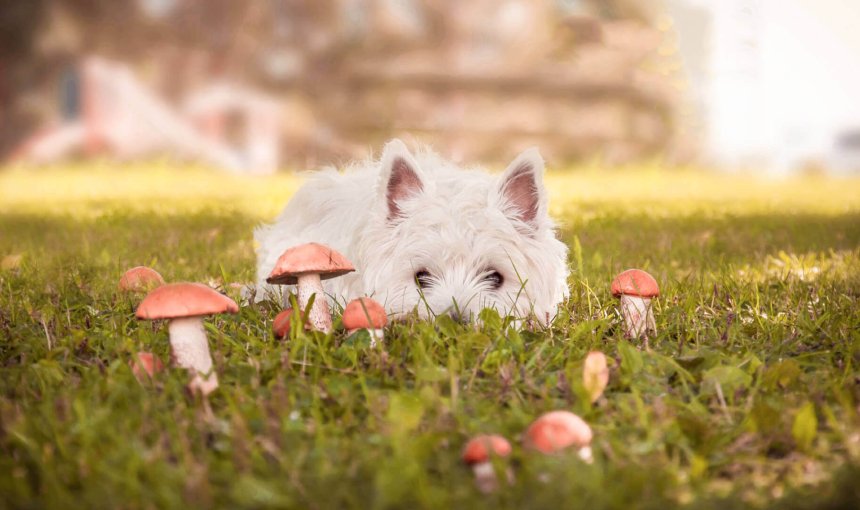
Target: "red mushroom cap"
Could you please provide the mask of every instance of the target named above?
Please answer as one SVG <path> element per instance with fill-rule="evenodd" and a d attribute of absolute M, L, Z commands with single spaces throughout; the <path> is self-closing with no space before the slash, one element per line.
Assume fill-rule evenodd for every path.
<path fill-rule="evenodd" d="M 349 330 L 365 328 L 366 329 L 379 329 L 384 327 L 388 321 L 385 309 L 376 301 L 370 298 L 362 297 L 351 301 L 345 308 L 342 317 L 342 322 L 345 328 Z"/>
<path fill-rule="evenodd" d="M 525 435 L 525 442 L 528 447 L 546 454 L 557 452 L 571 446 L 581 448 L 589 445 L 593 436 L 592 431 L 588 424 L 578 416 L 568 411 L 552 411 L 541 416 L 527 428 Z"/>
<path fill-rule="evenodd" d="M 273 332 L 277 338 L 285 338 L 289 333 L 291 325 L 291 321 L 294 311 L 292 308 L 288 308 L 277 314 L 273 321 Z M 305 320 L 304 327 L 309 330 L 309 326 Z"/>
<path fill-rule="evenodd" d="M 204 285 L 196 283 L 175 283 L 158 287 L 147 295 L 137 308 L 136 315 L 138 319 L 169 319 L 226 313 L 238 313 L 238 305 L 231 299 Z"/>
<path fill-rule="evenodd" d="M 156 374 L 164 370 L 164 366 L 161 360 L 151 352 L 138 352 L 135 356 L 135 358 L 129 362 L 133 373 L 138 380 L 143 380 L 144 376 L 151 378 Z"/>
<path fill-rule="evenodd" d="M 268 284 L 286 284 L 293 285 L 297 283 L 297 277 L 306 274 L 319 274 L 322 280 L 344 275 L 355 270 L 351 262 L 337 251 L 327 246 L 317 243 L 308 243 L 285 250 L 279 258 L 267 279 Z"/>
<path fill-rule="evenodd" d="M 478 435 L 471 439 L 465 446 L 462 453 L 462 460 L 468 465 L 482 463 L 488 461 L 492 455 L 502 457 L 506 457 L 511 453 L 512 449 L 511 444 L 503 437 L 499 435 Z"/>
<path fill-rule="evenodd" d="M 647 298 L 655 297 L 659 295 L 659 288 L 655 279 L 648 273 L 642 270 L 636 269 L 630 269 L 621 273 L 612 281 L 611 290 L 615 297 L 622 295 L 629 295 Z"/>
<path fill-rule="evenodd" d="M 146 266 L 137 266 L 126 271 L 122 276 L 119 282 L 119 289 L 128 292 L 144 292 L 164 284 L 164 280 L 158 272 Z"/>

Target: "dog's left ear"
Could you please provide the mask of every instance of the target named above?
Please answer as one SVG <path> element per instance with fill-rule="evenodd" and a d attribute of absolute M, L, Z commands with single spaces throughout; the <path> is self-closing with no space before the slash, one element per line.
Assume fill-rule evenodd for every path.
<path fill-rule="evenodd" d="M 537 148 L 530 148 L 519 155 L 507 168 L 500 177 L 495 193 L 496 203 L 509 218 L 517 224 L 518 229 L 523 230 L 527 233 L 532 233 L 539 229 L 547 212 L 547 195 L 543 184 L 544 162 Z"/>

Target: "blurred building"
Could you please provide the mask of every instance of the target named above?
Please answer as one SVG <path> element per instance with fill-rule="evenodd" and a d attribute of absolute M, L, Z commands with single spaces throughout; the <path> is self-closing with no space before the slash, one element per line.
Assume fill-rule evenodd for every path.
<path fill-rule="evenodd" d="M 149 0 L 101 2 L 78 0 L 35 0 L 28 6 L 18 6 L 17 17 L 26 18 L 30 32 L 17 34 L 17 58 L 0 60 L 14 71 L 3 80 L 9 105 L 3 111 L 16 125 L 31 128 L 41 119 L 62 114 L 63 69 L 86 54 L 126 62 L 160 99 L 180 111 L 191 96 L 211 88 L 213 81 L 259 90 L 279 101 L 269 104 L 283 125 L 281 152 L 290 166 L 304 166 L 362 155 L 396 135 L 431 144 L 455 159 L 503 160 L 528 145 L 538 145 L 549 158 L 559 162 L 599 156 L 614 164 L 655 156 L 686 160 L 696 153 L 695 113 L 687 99 L 675 34 L 667 20 L 664 6 L 645 0 L 250 0 Z"/>

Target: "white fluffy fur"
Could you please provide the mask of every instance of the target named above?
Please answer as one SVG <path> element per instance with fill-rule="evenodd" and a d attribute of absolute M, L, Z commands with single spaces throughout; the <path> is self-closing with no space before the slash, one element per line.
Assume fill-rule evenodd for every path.
<path fill-rule="evenodd" d="M 402 142 L 394 139 L 386 145 L 379 161 L 358 163 L 343 173 L 330 169 L 313 174 L 272 225 L 260 227 L 254 234 L 258 242 L 257 299 L 283 292 L 264 283 L 280 254 L 289 247 L 312 241 L 326 244 L 343 253 L 356 267 L 355 273 L 323 282 L 330 299 L 342 303 L 361 296 L 373 296 L 396 318 L 416 310 L 422 318 L 445 313 L 472 320 L 483 307 L 496 308 L 500 313 L 527 319 L 530 315 L 547 324 L 567 294 L 567 247 L 555 237 L 555 227 L 547 212 L 547 195 L 542 180 L 544 162 L 535 148 L 522 153 L 499 177 L 481 171 L 459 169 L 425 149 L 413 156 Z M 430 273 L 429 285 L 422 289 L 416 284 L 416 272 L 423 269 Z M 495 269 L 504 277 L 501 287 L 495 290 L 487 275 Z M 394 179 L 406 169 L 408 179 Z"/>

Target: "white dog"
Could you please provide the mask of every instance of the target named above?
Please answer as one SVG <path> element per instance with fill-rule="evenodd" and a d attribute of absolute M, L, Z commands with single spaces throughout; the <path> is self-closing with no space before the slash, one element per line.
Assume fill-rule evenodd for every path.
<path fill-rule="evenodd" d="M 254 236 L 258 242 L 258 299 L 282 291 L 264 283 L 283 250 L 309 241 L 330 245 L 353 262 L 357 272 L 323 282 L 329 299 L 344 302 L 362 296 L 373 296 L 396 318 L 416 310 L 422 318 L 446 313 L 462 321 L 473 320 L 482 308 L 494 308 L 501 314 L 524 319 L 533 317 L 546 325 L 555 314 L 559 304 L 567 295 L 567 247 L 555 237 L 554 223 L 547 214 L 547 194 L 543 184 L 544 163 L 536 148 L 521 153 L 498 178 L 477 170 L 461 170 L 426 150 L 413 156 L 399 139 L 388 142 L 379 161 L 358 163 L 342 174 L 331 168 L 312 175 L 273 224 L 258 228 Z"/>

